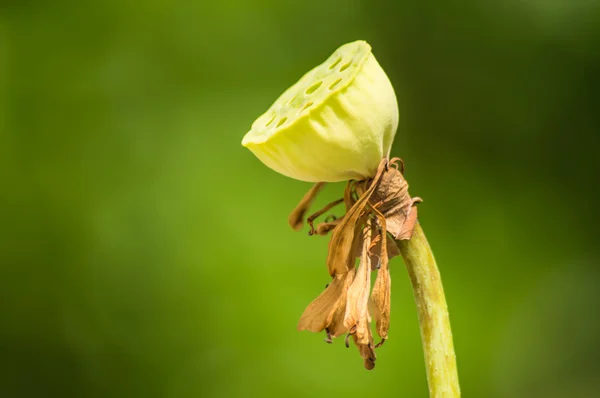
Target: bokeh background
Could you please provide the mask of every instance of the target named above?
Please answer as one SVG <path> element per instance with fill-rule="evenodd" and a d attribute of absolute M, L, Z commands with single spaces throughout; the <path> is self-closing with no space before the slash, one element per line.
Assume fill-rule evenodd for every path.
<path fill-rule="evenodd" d="M 417 318 L 409 281 L 400 258 L 392 261 L 392 325 L 389 341 L 379 350 L 376 370 L 366 372 L 355 348 L 345 349 L 341 340 L 326 346 L 322 335 L 295 331 L 298 317 L 329 280 L 325 267 L 327 240 L 290 230 L 286 217 L 310 185 L 285 178 L 265 167 L 239 143 L 251 124 L 283 90 L 345 42 L 366 39 L 396 88 L 402 116 L 392 155 L 405 159 L 412 194 L 425 198 L 418 213 L 441 268 L 450 309 L 463 394 L 469 397 L 593 397 L 600 389 L 598 202 L 600 3 L 589 0 L 427 1 L 368 0 L 244 1 L 11 1 L 0 8 L 0 397 L 427 397 L 427 390 Z M 321 205 L 342 195 L 343 184 L 331 184 L 318 201 Z"/>

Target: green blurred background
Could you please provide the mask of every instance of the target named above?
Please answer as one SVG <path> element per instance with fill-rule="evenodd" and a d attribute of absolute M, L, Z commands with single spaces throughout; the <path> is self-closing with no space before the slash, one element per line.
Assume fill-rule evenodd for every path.
<path fill-rule="evenodd" d="M 355 348 L 345 349 L 341 340 L 326 346 L 322 335 L 295 331 L 300 314 L 329 280 L 324 264 L 328 240 L 291 231 L 285 220 L 310 185 L 282 177 L 261 164 L 240 142 L 253 121 L 285 89 L 344 42 L 365 38 L 396 88 L 402 117 L 392 154 L 404 158 L 412 194 L 425 198 L 418 213 L 440 265 L 450 309 L 464 397 L 593 397 L 600 389 L 599 249 L 597 245 L 599 214 L 597 201 L 599 130 L 600 4 L 591 0 L 419 1 L 370 0 L 285 2 L 272 0 L 240 1 L 12 1 L 0 5 L 0 396 L 5 397 L 427 397 L 427 389 L 418 325 L 409 281 L 400 258 L 392 261 L 392 323 L 389 342 L 378 351 L 377 368 L 366 372 Z M 333 184 L 318 200 L 321 205 L 340 196 L 344 184 Z"/>

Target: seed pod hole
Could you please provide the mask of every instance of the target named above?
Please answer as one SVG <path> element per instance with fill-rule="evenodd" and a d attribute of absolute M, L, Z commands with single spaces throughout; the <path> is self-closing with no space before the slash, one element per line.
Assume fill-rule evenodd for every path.
<path fill-rule="evenodd" d="M 306 90 L 305 93 L 308 95 L 313 93 L 317 90 L 318 90 L 321 85 L 322 85 L 322 81 L 318 81 L 320 82 L 315 83 Z"/>
<path fill-rule="evenodd" d="M 339 78 L 335 80 L 328 88 L 330 91 L 334 89 L 342 80 L 342 78 Z"/>
<path fill-rule="evenodd" d="M 311 101 L 309 102 L 307 102 L 300 111 L 299 113 L 300 113 L 311 107 L 314 103 Z"/>
<path fill-rule="evenodd" d="M 276 115 L 273 115 L 270 119 L 265 125 L 265 127 L 267 127 L 271 125 L 275 119 L 276 117 Z"/>
<path fill-rule="evenodd" d="M 351 62 L 349 62 L 341 66 L 340 70 L 338 71 L 342 72 L 349 68 L 351 64 Z"/>
<path fill-rule="evenodd" d="M 342 59 L 343 58 L 339 57 L 327 68 L 330 70 L 334 69 L 341 61 Z"/>
<path fill-rule="evenodd" d="M 282 117 L 279 121 L 276 126 L 276 128 L 278 128 L 284 124 L 287 120 L 287 117 Z"/>

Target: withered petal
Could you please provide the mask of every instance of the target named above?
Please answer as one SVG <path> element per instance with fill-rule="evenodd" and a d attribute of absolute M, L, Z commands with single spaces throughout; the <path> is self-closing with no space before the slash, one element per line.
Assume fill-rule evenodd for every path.
<path fill-rule="evenodd" d="M 353 280 L 356 272 L 353 270 L 345 274 L 340 274 L 336 275 L 323 292 L 311 303 L 307 307 L 301 317 L 298 326 L 298 330 L 308 330 L 314 332 L 319 332 L 327 328 L 332 336 L 336 337 L 344 333 L 343 323 L 338 320 L 345 314 L 346 298 L 346 293 Z"/>
<path fill-rule="evenodd" d="M 350 256 L 353 264 L 352 250 L 351 250 L 355 235 L 355 228 L 369 199 L 377 187 L 380 179 L 387 165 L 387 160 L 383 159 L 380 164 L 377 173 L 370 186 L 346 214 L 342 221 L 333 231 L 332 237 L 330 242 L 327 263 L 330 275 L 347 272 Z M 350 189 L 350 183 L 346 189 Z"/>
<path fill-rule="evenodd" d="M 379 270 L 373 289 L 371 297 L 371 300 L 373 308 L 373 314 L 376 324 L 377 334 L 383 339 L 387 339 L 390 322 L 391 287 L 391 281 L 389 267 L 385 266 L 385 267 L 382 266 Z"/>
<path fill-rule="evenodd" d="M 389 329 L 390 319 L 391 289 L 391 279 L 389 269 L 389 260 L 387 255 L 388 250 L 385 244 L 382 244 L 380 248 L 380 255 L 382 259 L 373 288 L 371 299 L 376 326 L 377 334 L 383 339 L 387 339 L 387 334 Z M 381 241 L 388 243 L 387 239 Z M 397 248 L 396 244 L 393 242 L 393 246 Z"/>
<path fill-rule="evenodd" d="M 362 344 L 368 343 L 369 326 L 370 318 L 368 306 L 370 287 L 371 263 L 368 251 L 371 241 L 371 228 L 369 224 L 364 230 L 364 235 L 362 253 L 360 262 L 356 277 L 348 289 L 347 298 L 346 311 L 344 319 L 344 326 L 349 329 L 356 329 L 355 334 L 359 342 Z"/>

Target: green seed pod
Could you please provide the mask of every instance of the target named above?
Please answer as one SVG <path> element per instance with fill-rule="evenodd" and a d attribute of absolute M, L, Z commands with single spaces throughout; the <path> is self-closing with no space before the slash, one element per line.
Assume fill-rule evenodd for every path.
<path fill-rule="evenodd" d="M 388 157 L 398 124 L 398 108 L 395 93 L 387 76 L 371 52 L 371 47 L 364 41 L 357 41 L 341 46 L 322 64 L 309 71 L 295 84 L 286 90 L 265 113 L 254 122 L 251 129 L 243 138 L 242 145 L 250 149 L 265 165 L 282 174 L 299 180 L 311 182 L 334 182 L 354 179 L 361 180 L 374 176 L 381 159 Z"/>

